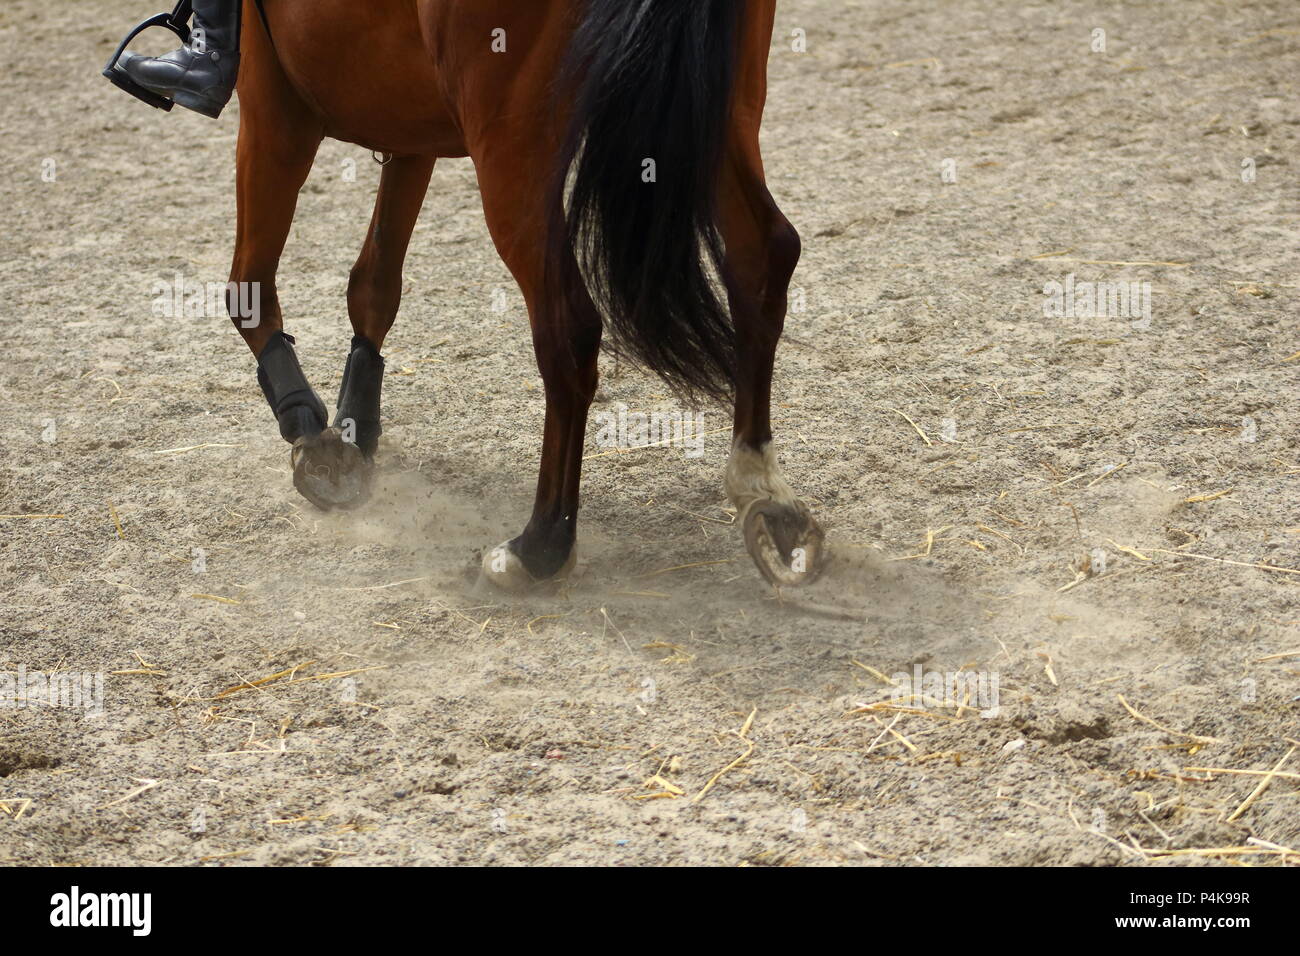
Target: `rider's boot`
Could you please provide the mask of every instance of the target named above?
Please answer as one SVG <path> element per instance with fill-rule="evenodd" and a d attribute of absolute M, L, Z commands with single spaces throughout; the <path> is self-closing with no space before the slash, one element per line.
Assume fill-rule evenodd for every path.
<path fill-rule="evenodd" d="M 193 17 L 189 42 L 179 49 L 159 57 L 147 57 L 127 52 L 115 66 L 141 87 L 175 103 L 213 118 L 218 117 L 234 91 L 239 65 L 239 36 L 242 0 L 193 0 Z"/>

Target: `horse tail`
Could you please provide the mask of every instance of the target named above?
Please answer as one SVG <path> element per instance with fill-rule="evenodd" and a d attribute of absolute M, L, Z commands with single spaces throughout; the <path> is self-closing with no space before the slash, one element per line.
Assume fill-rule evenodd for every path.
<path fill-rule="evenodd" d="M 727 137 L 736 69 L 742 0 L 587 0 L 569 51 L 561 85 L 573 109 L 554 188 L 547 271 L 556 281 L 560 308 L 587 308 L 586 295 L 595 303 L 609 334 L 611 351 L 651 371 L 690 401 L 705 397 L 724 399 L 732 394 L 737 378 L 735 334 L 728 310 L 720 299 L 712 276 L 721 269 L 723 246 L 716 221 L 716 198 Z"/>

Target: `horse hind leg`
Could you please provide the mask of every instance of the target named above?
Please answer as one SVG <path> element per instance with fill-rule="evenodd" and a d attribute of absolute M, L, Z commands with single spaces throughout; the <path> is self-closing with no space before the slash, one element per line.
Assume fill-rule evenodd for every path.
<path fill-rule="evenodd" d="M 588 413 L 598 384 L 598 354 L 603 330 L 599 314 L 588 298 L 573 310 L 556 308 L 546 295 L 545 268 L 546 196 L 533 187 L 528 170 L 546 167 L 546 155 L 512 154 L 497 150 L 488 158 L 479 158 L 478 170 L 487 224 L 500 255 L 518 283 L 528 308 L 537 365 L 543 381 L 546 406 L 540 465 L 532 514 L 522 533 L 484 554 L 481 579 L 497 588 L 518 594 L 542 583 L 563 580 L 576 565 L 576 543 L 583 447 Z M 539 131 L 530 141 L 541 144 L 546 139 Z"/>
<path fill-rule="evenodd" d="M 433 156 L 398 156 L 384 166 L 374 212 L 363 248 L 349 278 L 348 307 L 354 334 L 342 381 L 333 425 L 295 448 L 295 478 L 308 498 L 326 507 L 353 508 L 368 499 L 374 459 L 381 433 L 381 397 L 384 363 L 380 349 L 396 318 L 401 296 L 403 263 L 435 163 Z"/>
<path fill-rule="evenodd" d="M 724 482 L 743 531 L 746 547 L 762 575 L 776 587 L 810 584 L 825 566 L 824 533 L 809 509 L 783 477 L 771 444 L 770 403 L 776 348 L 785 323 L 789 285 L 801 251 L 799 235 L 780 211 L 765 184 L 756 141 L 730 150 L 722 180 L 719 219 L 727 250 L 723 271 L 737 337 L 738 373 L 732 448 Z"/>

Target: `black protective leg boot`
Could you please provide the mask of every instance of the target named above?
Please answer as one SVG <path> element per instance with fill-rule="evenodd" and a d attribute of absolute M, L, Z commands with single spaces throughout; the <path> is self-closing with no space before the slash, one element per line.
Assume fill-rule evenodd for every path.
<path fill-rule="evenodd" d="M 382 430 L 380 419 L 381 392 L 384 368 L 384 359 L 369 340 L 360 336 L 354 336 L 341 385 L 334 425 L 343 433 L 345 440 L 352 440 L 368 461 L 373 459 Z"/>
<path fill-rule="evenodd" d="M 218 117 L 234 91 L 239 67 L 239 37 L 242 0 L 193 0 L 193 17 L 189 42 L 179 49 L 159 57 L 146 57 L 126 52 L 114 68 L 124 73 L 138 86 L 182 106 L 214 118 Z"/>
<path fill-rule="evenodd" d="M 294 338 L 282 332 L 276 332 L 258 357 L 258 381 L 269 404 L 278 421 L 282 437 L 291 444 L 300 438 L 309 438 L 319 434 L 326 428 L 327 410 L 306 379 L 293 348 Z"/>

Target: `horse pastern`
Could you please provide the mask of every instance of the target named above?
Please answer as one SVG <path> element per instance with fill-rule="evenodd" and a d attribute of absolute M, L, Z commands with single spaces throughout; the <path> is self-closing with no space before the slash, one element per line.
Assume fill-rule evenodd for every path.
<path fill-rule="evenodd" d="M 733 444 L 724 479 L 727 494 L 737 511 L 737 521 L 744 521 L 752 505 L 759 501 L 770 500 L 782 505 L 795 506 L 798 502 L 798 497 L 783 476 L 770 441 L 755 449 L 738 439 Z"/>

